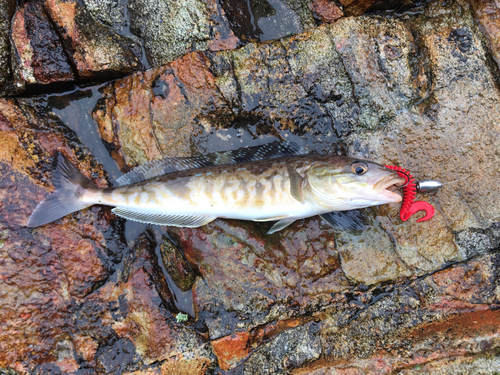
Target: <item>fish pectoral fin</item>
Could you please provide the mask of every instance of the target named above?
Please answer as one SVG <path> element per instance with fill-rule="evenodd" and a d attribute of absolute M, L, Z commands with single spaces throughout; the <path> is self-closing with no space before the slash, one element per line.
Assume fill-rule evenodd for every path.
<path fill-rule="evenodd" d="M 362 231 L 366 229 L 369 225 L 369 219 L 365 211 L 361 210 L 350 210 L 346 211 L 338 211 L 322 214 L 319 216 L 334 228 L 346 231 Z"/>
<path fill-rule="evenodd" d="M 287 165 L 287 169 L 290 181 L 290 192 L 294 199 L 295 199 L 304 205 L 305 201 L 303 194 L 303 191 L 304 179 L 294 168 L 289 165 Z"/>
<path fill-rule="evenodd" d="M 273 233 L 281 230 L 292 224 L 295 220 L 296 219 L 283 219 L 274 224 L 267 233 L 267 234 L 271 234 Z"/>
<path fill-rule="evenodd" d="M 195 228 L 206 224 L 216 219 L 214 216 L 202 215 L 184 215 L 151 213 L 147 213 L 130 209 L 125 207 L 117 207 L 111 210 L 115 214 L 126 219 L 146 223 L 160 225 Z"/>

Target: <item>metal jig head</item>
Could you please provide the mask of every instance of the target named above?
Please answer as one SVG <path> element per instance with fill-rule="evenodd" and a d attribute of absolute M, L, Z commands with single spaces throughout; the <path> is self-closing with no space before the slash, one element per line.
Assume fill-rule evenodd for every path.
<path fill-rule="evenodd" d="M 431 192 L 440 189 L 443 185 L 441 182 L 433 180 L 425 180 L 423 181 L 416 181 L 416 187 L 419 192 Z"/>

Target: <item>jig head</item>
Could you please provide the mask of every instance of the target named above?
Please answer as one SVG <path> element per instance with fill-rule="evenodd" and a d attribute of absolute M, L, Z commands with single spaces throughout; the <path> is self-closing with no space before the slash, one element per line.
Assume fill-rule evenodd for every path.
<path fill-rule="evenodd" d="M 442 186 L 441 182 L 431 180 L 418 182 L 414 178 L 406 169 L 399 167 L 386 165 L 386 167 L 396 171 L 400 177 L 405 177 L 406 180 L 403 186 L 403 200 L 400 215 L 401 220 L 406 221 L 418 211 L 425 211 L 426 215 L 423 217 L 417 220 L 417 223 L 431 219 L 434 215 L 435 212 L 434 207 L 427 202 L 423 201 L 414 201 L 417 189 L 422 192 L 426 192 L 436 190 Z"/>
<path fill-rule="evenodd" d="M 416 183 L 416 187 L 419 192 L 431 192 L 437 190 L 443 186 L 442 182 L 431 180 L 426 180 L 422 181 L 417 181 Z"/>

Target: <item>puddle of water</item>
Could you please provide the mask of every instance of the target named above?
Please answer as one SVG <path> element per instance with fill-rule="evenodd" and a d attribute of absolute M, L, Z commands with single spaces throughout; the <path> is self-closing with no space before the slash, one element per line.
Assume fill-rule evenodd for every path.
<path fill-rule="evenodd" d="M 246 42 L 253 41 L 266 41 L 281 38 L 293 34 L 301 33 L 303 30 L 300 19 L 297 14 L 280 0 L 224 0 L 221 4 L 228 18 L 232 30 L 239 39 Z"/>
<path fill-rule="evenodd" d="M 280 0 L 268 0 L 268 4 L 274 9 L 274 14 L 257 18 L 257 23 L 262 32 L 260 36 L 260 40 L 263 41 L 271 40 L 288 36 L 294 34 L 302 33 L 303 30 L 300 19 L 297 14 Z"/>
<path fill-rule="evenodd" d="M 103 143 L 98 131 L 97 126 L 91 115 L 91 113 L 101 95 L 99 89 L 105 85 L 102 85 L 83 88 L 79 88 L 65 93 L 51 95 L 47 97 L 47 109 L 59 118 L 65 125 L 76 133 L 78 138 L 92 153 L 99 163 L 103 165 L 104 169 L 109 175 L 111 181 L 114 181 L 123 174 L 119 169 L 118 165 L 111 156 Z"/>

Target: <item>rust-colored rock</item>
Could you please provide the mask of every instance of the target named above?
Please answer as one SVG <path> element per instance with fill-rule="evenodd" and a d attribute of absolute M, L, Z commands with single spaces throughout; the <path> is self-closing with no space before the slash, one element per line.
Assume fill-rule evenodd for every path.
<path fill-rule="evenodd" d="M 124 37 L 117 34 L 109 28 L 95 21 L 90 15 L 87 9 L 75 1 L 51 0 L 46 0 L 44 6 L 48 14 L 62 38 L 63 45 L 74 65 L 79 79 L 84 80 L 104 76 L 122 76 L 132 71 L 139 70 L 142 66 L 133 42 Z"/>
<path fill-rule="evenodd" d="M 61 81 L 73 81 L 75 78 L 70 64 L 57 34 L 53 28 L 46 14 L 42 4 L 29 2 L 25 4 L 22 8 L 18 9 L 13 20 L 11 38 L 13 45 L 13 49 L 12 62 L 14 67 L 15 77 L 19 85 L 30 84 L 46 84 Z"/>
<path fill-rule="evenodd" d="M 99 126 L 100 131 L 106 141 L 114 145 L 121 164 L 135 165 L 166 156 L 190 156 L 191 136 L 200 130 L 193 122 L 201 114 L 217 110 L 224 112 L 225 99 L 217 89 L 214 76 L 211 72 L 208 58 L 203 53 L 191 53 L 163 67 L 136 74 L 118 81 L 105 91 L 105 96 L 97 107 L 93 114 Z"/>
<path fill-rule="evenodd" d="M 227 336 L 212 342 L 215 354 L 218 358 L 220 366 L 222 370 L 228 370 L 234 367 L 248 356 L 251 350 L 250 343 L 250 336 L 248 332 L 238 332 L 230 336 Z"/>
<path fill-rule="evenodd" d="M 96 250 L 106 245 L 101 231 L 109 224 L 85 231 L 84 227 L 97 219 L 98 209 L 78 214 L 79 220 L 67 220 L 62 224 L 47 227 L 47 236 L 42 236 L 38 230 L 24 227 L 31 212 L 49 191 L 42 179 L 48 181 L 47 173 L 50 169 L 50 154 L 43 147 L 39 137 L 43 137 L 48 125 L 40 120 L 35 127 L 27 116 L 27 108 L 20 109 L 12 100 L 1 100 L 0 105 L 0 145 L 1 190 L 0 221 L 2 236 L 0 258 L 1 322 L 0 337 L 0 366 L 21 370 L 25 366 L 58 361 L 57 367 L 69 369 L 76 365 L 75 358 L 59 355 L 61 349 L 67 347 L 68 337 L 74 324 L 68 313 L 73 302 L 71 294 L 80 296 L 91 291 L 92 285 L 107 277 L 107 271 L 101 265 L 109 259 L 106 253 L 100 253 Z M 75 249 L 84 251 L 92 264 L 84 278 L 85 285 L 79 284 L 84 269 L 78 270 L 78 265 L 73 263 L 63 265 L 62 259 L 69 259 Z M 62 131 L 57 136 L 66 146 L 62 149 L 74 161 L 76 152 L 82 151 L 70 147 Z M 60 239 L 65 243 L 56 252 L 52 248 L 53 239 Z M 79 154 L 85 166 L 91 157 Z M 52 127 L 57 130 L 57 123 Z"/>
<path fill-rule="evenodd" d="M 308 4 L 315 17 L 322 23 L 332 23 L 334 22 L 343 16 L 343 12 L 333 1 L 329 0 L 315 0 Z"/>

